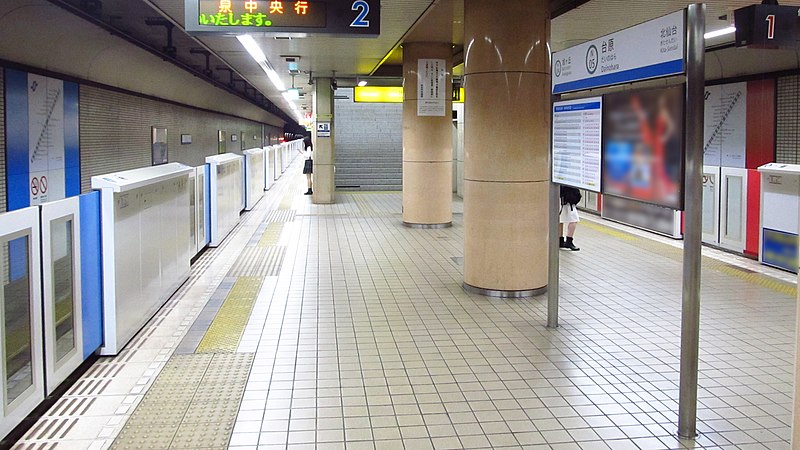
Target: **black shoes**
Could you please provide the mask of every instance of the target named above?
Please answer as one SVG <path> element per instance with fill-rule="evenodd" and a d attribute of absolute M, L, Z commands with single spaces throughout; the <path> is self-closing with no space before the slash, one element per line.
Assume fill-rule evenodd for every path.
<path fill-rule="evenodd" d="M 560 244 L 560 248 L 564 248 L 568 249 L 572 251 L 578 251 L 581 249 L 574 245 L 572 237 L 567 237 L 564 241 L 564 238 L 560 238 L 561 240 Z"/>
<path fill-rule="evenodd" d="M 308 191 L 303 194 L 306 195 L 312 195 L 313 193 L 313 192 L 310 188 Z"/>

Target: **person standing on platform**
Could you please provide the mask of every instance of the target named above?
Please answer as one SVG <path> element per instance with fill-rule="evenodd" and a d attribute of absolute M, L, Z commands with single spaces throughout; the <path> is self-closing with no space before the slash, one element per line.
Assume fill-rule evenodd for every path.
<path fill-rule="evenodd" d="M 561 203 L 559 221 L 559 232 L 560 238 L 559 247 L 575 251 L 581 250 L 574 245 L 573 239 L 579 218 L 576 205 L 581 201 L 581 194 L 578 189 L 571 187 L 561 185 L 560 192 Z M 566 229 L 566 237 L 565 234 L 565 227 Z"/>
<path fill-rule="evenodd" d="M 307 180 L 307 185 L 308 189 L 303 195 L 313 195 L 312 184 L 313 165 L 312 154 L 312 144 L 310 138 L 304 139 L 304 140 L 305 151 L 297 150 L 305 157 L 303 172 L 306 176 Z"/>

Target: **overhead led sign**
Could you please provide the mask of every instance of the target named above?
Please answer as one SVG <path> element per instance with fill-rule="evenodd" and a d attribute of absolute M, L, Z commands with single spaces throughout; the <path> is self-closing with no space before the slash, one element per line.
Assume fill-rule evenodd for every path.
<path fill-rule="evenodd" d="M 280 0 L 185 0 L 185 23 L 186 31 L 192 33 L 214 33 L 231 34 L 256 33 L 355 35 L 369 36 L 378 36 L 380 32 L 380 0 L 321 0 L 317 1 L 297 0 L 286 1 Z"/>
<path fill-rule="evenodd" d="M 356 86 L 354 89 L 354 101 L 362 103 L 403 103 L 404 98 L 403 93 L 403 87 L 399 86 L 366 86 L 362 87 Z"/>

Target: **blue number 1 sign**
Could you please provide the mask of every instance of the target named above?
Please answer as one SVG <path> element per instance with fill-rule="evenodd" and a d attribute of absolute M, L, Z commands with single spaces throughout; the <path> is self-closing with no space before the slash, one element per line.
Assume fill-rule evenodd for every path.
<path fill-rule="evenodd" d="M 352 3 L 351 10 L 355 11 L 359 11 L 357 16 L 350 25 L 350 27 L 362 28 L 366 28 L 370 26 L 370 22 L 367 18 L 370 10 L 370 7 L 368 2 L 364 0 L 357 0 Z"/>

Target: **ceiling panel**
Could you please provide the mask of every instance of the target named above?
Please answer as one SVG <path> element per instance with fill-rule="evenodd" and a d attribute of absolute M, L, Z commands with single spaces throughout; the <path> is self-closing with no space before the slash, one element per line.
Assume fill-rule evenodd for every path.
<path fill-rule="evenodd" d="M 379 66 L 390 68 L 402 65 L 402 50 L 400 45 L 404 39 L 424 40 L 429 36 L 439 36 L 443 27 L 450 27 L 456 52 L 463 43 L 463 0 L 383 0 L 381 10 L 381 35 L 376 38 L 352 38 L 312 35 L 302 38 L 280 39 L 264 34 L 254 36 L 287 87 L 293 85 L 285 56 L 299 56 L 298 67 L 302 74 L 295 78 L 295 86 L 308 88 L 308 75 L 329 77 L 335 71 L 342 84 L 347 84 L 346 79 L 373 73 Z M 556 51 L 684 8 L 692 2 L 673 0 L 648 1 L 644 0 L 551 0 L 553 5 L 561 7 L 551 26 L 551 48 Z M 177 39 L 177 47 L 197 46 L 206 47 L 282 109 L 289 111 L 287 104 L 258 66 L 244 50 L 236 38 L 231 36 L 209 35 L 193 37 L 182 34 Z M 759 2 L 752 0 L 708 0 L 707 4 L 707 30 L 713 30 L 729 26 L 732 10 Z M 107 0 L 114 3 L 129 3 L 127 15 L 135 14 L 136 5 L 147 4 L 176 24 L 184 26 L 184 0 Z M 154 45 L 161 45 L 163 38 L 163 27 L 154 27 L 149 34 Z M 722 44 L 732 41 L 732 34 L 706 43 L 712 45 Z M 444 8 L 452 12 L 452 20 L 442 21 L 438 11 Z M 143 27 L 143 17 L 138 17 L 124 26 Z M 738 66 L 734 71 L 720 69 L 719 73 L 737 73 L 746 71 Z M 800 0 L 786 0 L 782 4 L 800 6 Z M 310 110 L 310 95 L 300 105 Z M 198 64 L 202 64 L 203 56 L 192 56 Z M 216 77 L 227 81 L 227 76 L 221 71 Z M 397 74 L 389 69 L 386 74 Z"/>
<path fill-rule="evenodd" d="M 286 86 L 290 88 L 292 81 L 285 55 L 299 56 L 298 67 L 303 74 L 295 78 L 296 86 L 308 86 L 308 71 L 315 76 L 330 77 L 335 70 L 337 77 L 353 77 L 367 75 L 377 68 L 388 53 L 397 46 L 408 30 L 432 4 L 434 0 L 393 0 L 381 2 L 381 35 L 376 38 L 354 38 L 311 35 L 303 38 L 279 39 L 263 34 L 253 35 Z M 265 78 L 258 65 L 254 63 L 234 36 L 207 35 L 194 38 L 221 58 L 277 105 L 288 111 L 287 103 Z M 184 0 L 144 0 L 177 24 L 184 25 Z M 299 104 L 310 109 L 310 96 Z"/>

